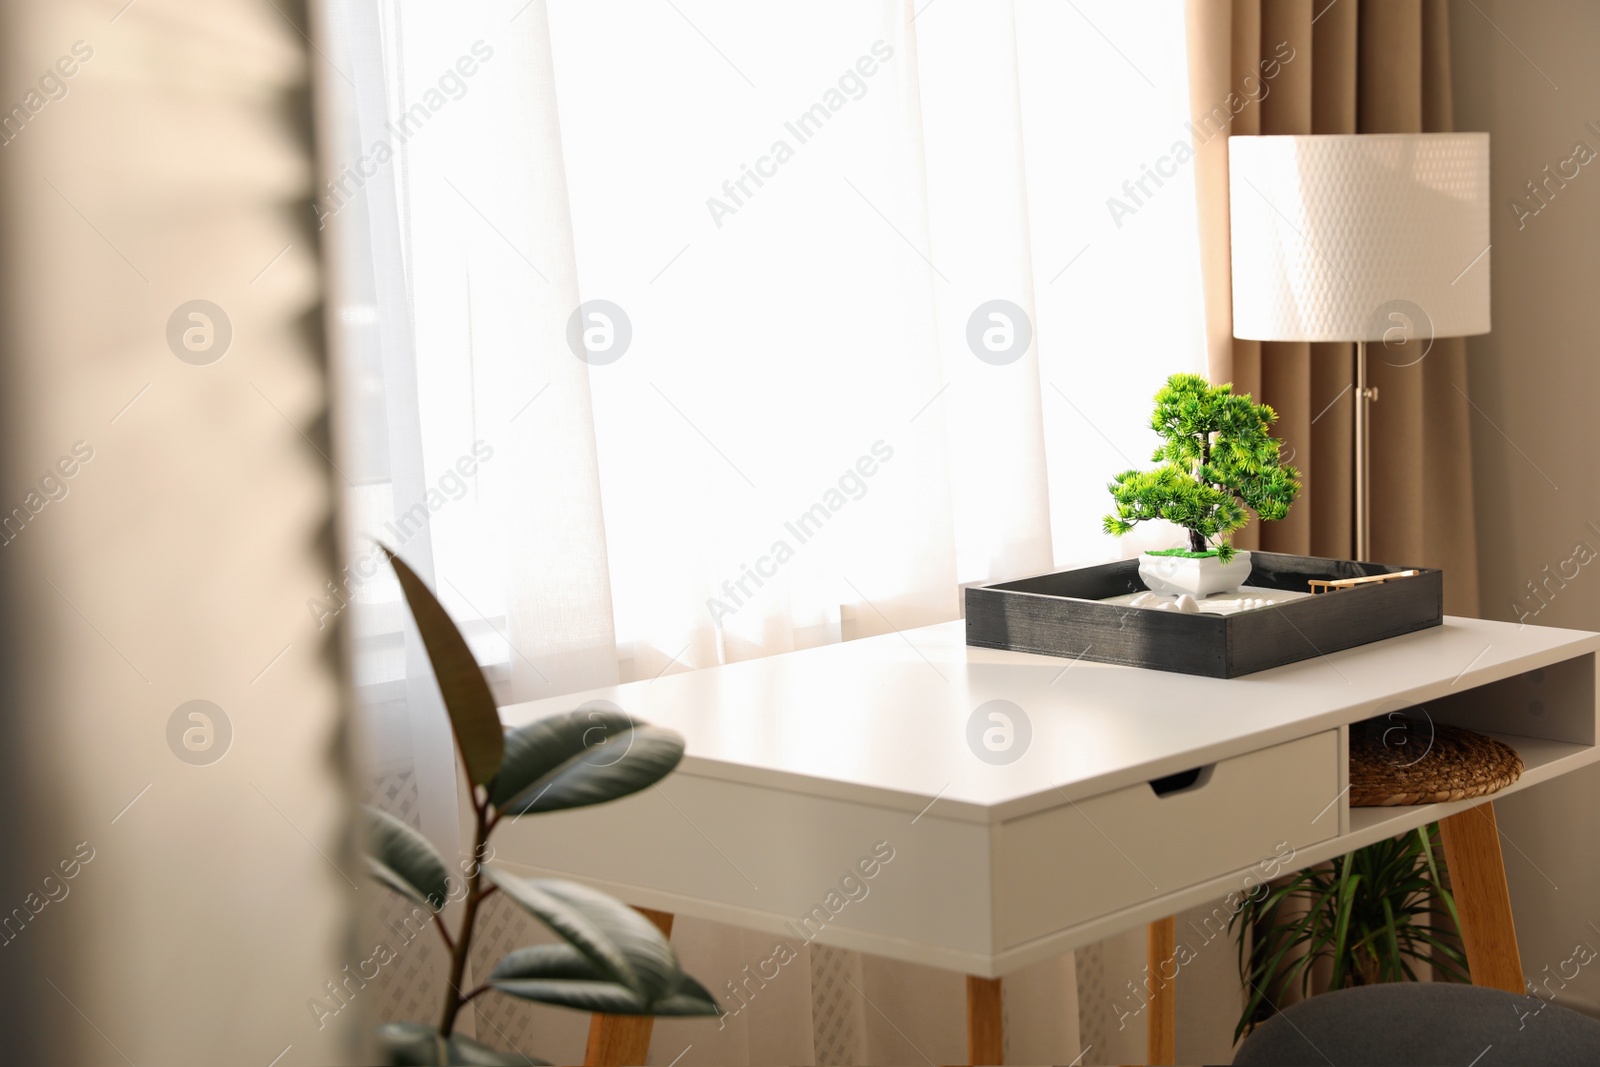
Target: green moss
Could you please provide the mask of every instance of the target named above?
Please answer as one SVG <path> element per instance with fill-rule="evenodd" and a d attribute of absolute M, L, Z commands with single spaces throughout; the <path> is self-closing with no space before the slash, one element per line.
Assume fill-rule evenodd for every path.
<path fill-rule="evenodd" d="M 1220 552 L 1216 549 L 1212 549 L 1201 552 L 1196 552 L 1182 548 L 1172 548 L 1160 550 L 1147 550 L 1145 555 L 1199 559 L 1216 557 Z"/>

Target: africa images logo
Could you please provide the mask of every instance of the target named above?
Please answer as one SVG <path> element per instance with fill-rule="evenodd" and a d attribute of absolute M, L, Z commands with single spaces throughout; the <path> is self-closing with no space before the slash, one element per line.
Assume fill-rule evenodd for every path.
<path fill-rule="evenodd" d="M 1150 183 L 1158 190 L 1165 184 L 1163 180 L 1176 177 L 1179 167 L 1191 161 L 1199 149 L 1219 136 L 1226 137 L 1233 121 L 1250 103 L 1258 103 L 1270 93 L 1269 82 L 1278 76 L 1283 67 L 1294 60 L 1297 52 L 1286 40 L 1278 44 L 1270 57 L 1262 59 L 1258 66 L 1261 75 L 1245 75 L 1240 84 L 1243 93 L 1230 91 L 1224 101 L 1198 116 L 1199 129 L 1192 120 L 1183 124 L 1193 140 L 1180 139 L 1173 142 L 1168 153 L 1157 158 L 1154 165 L 1142 164 L 1139 177 L 1124 181 L 1121 188 L 1126 200 L 1113 196 L 1107 198 L 1106 207 L 1117 229 L 1122 229 L 1124 217 L 1133 215 L 1156 195 Z"/>
<path fill-rule="evenodd" d="M 862 55 L 837 78 L 836 86 L 826 89 L 820 100 L 791 120 L 784 123 L 784 129 L 794 142 L 785 137 L 775 138 L 766 154 L 757 157 L 754 167 L 742 163 L 740 175 L 724 182 L 722 188 L 723 197 L 708 197 L 706 203 L 711 219 L 719 230 L 724 224 L 724 218 L 734 214 L 770 179 L 778 175 L 778 167 L 794 158 L 797 146 L 805 144 L 820 132 L 828 121 L 852 100 L 860 101 L 868 92 L 867 80 L 879 71 L 881 63 L 886 63 L 895 56 L 893 47 L 881 39 L 872 44 L 869 55 Z"/>

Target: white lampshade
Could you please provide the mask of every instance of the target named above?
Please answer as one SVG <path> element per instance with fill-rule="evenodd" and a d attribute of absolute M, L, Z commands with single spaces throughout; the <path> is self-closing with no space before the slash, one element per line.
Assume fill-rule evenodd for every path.
<path fill-rule="evenodd" d="M 1395 307 L 1411 319 L 1419 309 L 1425 320 L 1414 325 L 1430 338 L 1480 334 L 1490 330 L 1489 135 L 1482 133 L 1236 136 L 1229 139 L 1234 336 L 1246 339 L 1297 341 L 1381 341 L 1391 326 Z"/>

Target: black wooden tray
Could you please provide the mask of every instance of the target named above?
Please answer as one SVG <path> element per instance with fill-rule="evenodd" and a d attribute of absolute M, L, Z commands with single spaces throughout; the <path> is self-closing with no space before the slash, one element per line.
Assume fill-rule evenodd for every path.
<path fill-rule="evenodd" d="M 1442 624 L 1443 571 L 1263 552 L 1251 552 L 1252 571 L 1246 586 L 1308 592 L 1310 579 L 1341 579 L 1417 569 L 1418 575 L 1308 597 L 1230 615 L 1184 613 L 1101 603 L 1105 599 L 1146 589 L 1134 559 L 971 588 L 965 594 L 966 640 L 968 645 L 1038 653 L 1228 679 Z"/>

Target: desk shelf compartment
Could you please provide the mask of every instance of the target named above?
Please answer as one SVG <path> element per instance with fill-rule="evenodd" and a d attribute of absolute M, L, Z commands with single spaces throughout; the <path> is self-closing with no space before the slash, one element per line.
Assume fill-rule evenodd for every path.
<path fill-rule="evenodd" d="M 1254 551 L 1249 587 L 1310 593 L 1309 581 L 1362 577 L 1415 569 L 1416 575 L 1298 599 L 1228 615 L 1175 612 L 1101 602 L 1147 588 L 1138 575 L 1138 560 L 1128 560 L 966 589 L 966 643 L 974 646 L 1044 654 L 1211 677 L 1231 678 L 1439 625 L 1442 621 L 1442 571 Z"/>
<path fill-rule="evenodd" d="M 1348 807 L 1349 847 L 1354 848 L 1403 833 L 1464 808 L 1505 798 L 1578 767 L 1600 760 L 1600 728 L 1596 708 L 1596 655 L 1590 652 L 1478 686 L 1466 679 L 1444 696 L 1413 705 L 1396 702 L 1384 714 L 1402 714 L 1415 725 L 1409 728 L 1415 742 L 1424 745 L 1429 723 L 1442 723 L 1474 730 L 1497 739 L 1512 747 L 1523 760 L 1524 769 L 1517 782 L 1490 796 L 1445 804 L 1381 807 Z"/>

